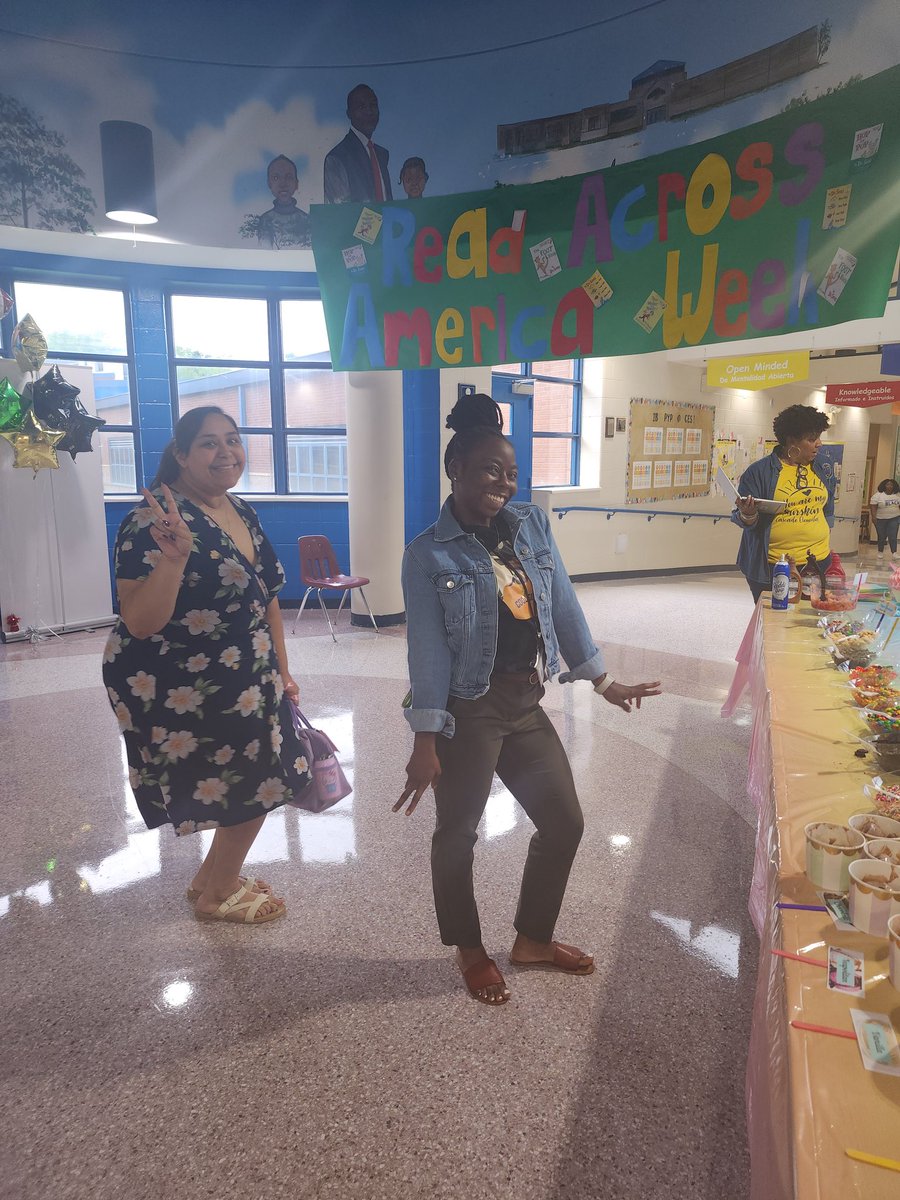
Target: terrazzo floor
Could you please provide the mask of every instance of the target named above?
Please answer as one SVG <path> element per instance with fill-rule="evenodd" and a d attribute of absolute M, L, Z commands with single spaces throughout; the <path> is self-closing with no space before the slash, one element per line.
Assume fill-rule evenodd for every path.
<path fill-rule="evenodd" d="M 392 814 L 411 741 L 399 705 L 407 687 L 404 632 L 341 628 L 334 645 L 318 612 L 307 612 L 288 645 L 304 708 L 335 739 L 355 794 L 320 817 L 283 809 L 269 817 L 247 863 L 289 899 L 289 918 L 255 930 L 197 924 L 183 896 L 207 834 L 181 840 L 143 827 L 128 789 L 117 727 L 99 680 L 104 631 L 0 648 L 0 756 L 5 800 L 0 811 L 0 994 L 3 1004 L 1 1197 L 18 1200 L 331 1197 L 372 1200 L 390 1197 L 648 1200 L 741 1200 L 749 1194 L 742 1091 L 757 945 L 746 911 L 754 831 L 745 785 L 750 713 L 725 721 L 718 714 L 733 673 L 733 656 L 753 607 L 742 578 L 727 573 L 578 585 L 578 593 L 615 676 L 629 681 L 661 677 L 666 694 L 629 716 L 598 699 L 587 685 L 549 686 L 545 704 L 571 756 L 587 822 L 557 934 L 594 952 L 599 969 L 591 978 L 508 973 L 513 999 L 498 1011 L 471 1002 L 434 926 L 428 868 L 432 805 L 426 801 L 412 818 Z M 530 825 L 498 783 L 483 821 L 476 857 L 477 889 L 488 946 L 503 967 Z"/>

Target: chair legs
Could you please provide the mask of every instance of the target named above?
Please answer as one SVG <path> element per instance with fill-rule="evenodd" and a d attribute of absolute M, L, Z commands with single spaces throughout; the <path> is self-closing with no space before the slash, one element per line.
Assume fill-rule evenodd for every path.
<path fill-rule="evenodd" d="M 303 612 L 309 596 L 310 592 L 314 590 L 312 587 L 308 587 L 304 595 L 300 606 L 295 616 L 293 628 L 293 632 L 296 633 L 297 625 L 299 618 Z"/>
<path fill-rule="evenodd" d="M 376 634 L 378 631 L 378 627 L 363 588 L 361 585 L 359 590 Z"/>
<path fill-rule="evenodd" d="M 320 606 L 326 618 L 327 624 L 333 640 L 336 644 L 336 637 L 329 614 L 322 598 L 322 589 L 316 589 Z"/>
<path fill-rule="evenodd" d="M 326 607 L 322 598 L 322 589 L 309 586 L 305 592 L 293 624 L 293 630 L 296 634 L 297 624 L 305 608 L 309 596 L 312 591 L 316 591 L 319 603 L 327 622 L 333 640 L 336 644 L 335 630 Z M 378 627 L 367 598 L 363 586 L 359 590 L 368 614 L 376 633 L 378 632 Z M 351 589 L 344 589 L 335 619 L 336 625 Z"/>

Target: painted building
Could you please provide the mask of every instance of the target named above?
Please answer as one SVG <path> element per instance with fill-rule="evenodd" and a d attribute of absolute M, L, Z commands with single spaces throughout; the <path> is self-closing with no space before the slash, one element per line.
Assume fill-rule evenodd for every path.
<path fill-rule="evenodd" d="M 497 126 L 497 148 L 500 155 L 511 156 L 539 153 L 620 137 L 658 123 L 683 118 L 782 83 L 816 68 L 821 58 L 821 29 L 813 26 L 794 36 L 693 77 L 687 75 L 685 61 L 660 59 L 633 78 L 627 99 L 593 105 L 574 112 Z"/>

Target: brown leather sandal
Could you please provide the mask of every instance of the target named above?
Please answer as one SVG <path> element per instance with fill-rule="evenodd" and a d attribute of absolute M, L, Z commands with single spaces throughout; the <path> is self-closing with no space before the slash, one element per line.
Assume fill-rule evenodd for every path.
<path fill-rule="evenodd" d="M 462 975 L 471 996 L 478 1001 L 487 1005 L 494 1007 L 507 1003 L 510 997 L 509 989 L 506 989 L 506 995 L 494 1000 L 478 995 L 479 990 L 498 985 L 505 987 L 505 981 L 494 960 L 486 956 L 463 971 Z"/>
<path fill-rule="evenodd" d="M 593 957 L 586 954 L 578 948 L 570 945 L 553 942 L 553 959 L 549 961 L 538 961 L 530 962 L 517 960 L 510 955 L 509 960 L 510 964 L 519 969 L 557 971 L 572 975 L 585 976 L 592 974 L 595 969 Z"/>

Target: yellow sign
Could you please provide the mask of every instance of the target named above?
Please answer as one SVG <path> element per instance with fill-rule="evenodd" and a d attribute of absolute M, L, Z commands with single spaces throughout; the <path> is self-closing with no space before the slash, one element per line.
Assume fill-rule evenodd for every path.
<path fill-rule="evenodd" d="M 708 359 L 706 383 L 712 387 L 731 387 L 752 390 L 760 390 L 807 379 L 809 375 L 809 351 L 788 351 L 779 354 L 750 355 L 731 358 Z"/>

